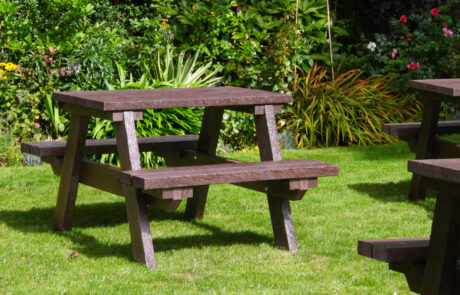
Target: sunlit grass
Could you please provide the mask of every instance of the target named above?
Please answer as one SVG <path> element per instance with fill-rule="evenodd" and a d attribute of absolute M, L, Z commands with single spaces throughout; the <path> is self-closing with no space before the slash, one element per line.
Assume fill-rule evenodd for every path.
<path fill-rule="evenodd" d="M 318 188 L 309 190 L 302 201 L 290 202 L 300 251 L 294 254 L 275 248 L 266 200 L 263 194 L 228 185 L 216 185 L 211 188 L 204 219 L 191 222 L 183 221 L 184 203 L 175 214 L 150 209 L 151 226 L 158 268 L 152 271 L 132 261 L 129 233 L 124 206 L 121 198 L 84 186 L 80 187 L 72 232 L 58 233 L 50 229 L 59 181 L 48 166 L 0 168 L 0 294 L 86 294 L 233 293 L 310 294 L 410 294 L 403 275 L 389 270 L 387 264 L 356 255 L 357 239 L 429 236 L 434 199 L 415 203 L 407 201 L 410 175 L 407 171 L 407 160 L 413 157 L 403 143 L 388 145 L 365 147 L 347 147 L 307 150 L 283 151 L 284 159 L 310 158 L 338 164 L 340 168 L 340 176 L 320 179 Z M 236 153 L 228 156 L 244 160 L 258 160 L 258 153 Z M 75 251 L 79 257 L 68 257 Z"/>

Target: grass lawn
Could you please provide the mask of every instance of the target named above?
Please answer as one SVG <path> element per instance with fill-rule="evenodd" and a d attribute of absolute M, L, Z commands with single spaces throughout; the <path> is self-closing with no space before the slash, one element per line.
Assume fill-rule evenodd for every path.
<path fill-rule="evenodd" d="M 275 248 L 266 198 L 261 194 L 230 185 L 218 185 L 211 187 L 205 218 L 187 223 L 182 218 L 185 201 L 174 214 L 153 209 L 149 211 L 158 269 L 150 270 L 132 261 L 130 240 L 123 199 L 85 186 L 80 186 L 72 231 L 61 233 L 51 231 L 51 226 L 59 179 L 54 176 L 49 166 L 0 168 L 0 294 L 159 294 L 238 293 L 287 294 L 410 294 L 404 275 L 388 270 L 388 264 L 357 255 L 356 247 L 358 239 L 397 238 L 429 236 L 434 202 L 433 197 L 417 203 L 407 201 L 411 173 L 407 173 L 407 160 L 414 158 L 404 143 L 368 147 L 345 147 L 309 150 L 282 151 L 284 159 L 310 158 L 338 164 L 340 168 L 340 177 L 320 178 L 318 188 L 310 189 L 302 201 L 290 202 L 299 246 L 297 254 Z M 232 157 L 244 160 L 257 160 L 258 153 L 233 153 Z M 75 251 L 79 257 L 68 257 Z"/>

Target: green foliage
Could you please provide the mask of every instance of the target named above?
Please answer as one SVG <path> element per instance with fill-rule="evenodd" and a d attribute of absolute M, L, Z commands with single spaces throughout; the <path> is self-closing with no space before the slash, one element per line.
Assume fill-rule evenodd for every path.
<path fill-rule="evenodd" d="M 117 63 L 118 75 L 118 80 L 113 84 L 106 83 L 109 90 L 129 89 L 180 88 L 215 86 L 222 78 L 216 77 L 217 71 L 206 74 L 212 64 L 208 64 L 197 67 L 196 64 L 198 52 L 193 56 L 185 57 L 185 50 L 176 55 L 172 49 L 168 48 L 166 51 L 162 52 L 163 56 L 159 54 L 156 59 L 151 61 L 151 66 L 145 65 L 145 72 L 138 81 L 135 81 L 132 75 L 129 75 L 129 80 L 125 69 L 121 65 Z M 175 108 L 173 109 L 151 110 L 145 110 L 143 113 L 143 120 L 136 122 L 137 135 L 142 137 L 193 134 L 198 134 L 200 129 L 203 110 L 200 108 Z M 96 118 L 91 121 L 89 129 L 90 136 L 93 138 L 109 138 L 114 137 L 114 128 L 111 121 Z M 141 158 L 143 166 L 150 167 L 155 167 L 162 164 L 162 160 L 156 157 L 150 153 L 142 153 Z M 114 155 L 103 155 L 101 159 L 104 162 L 116 163 L 117 159 Z"/>
<path fill-rule="evenodd" d="M 221 132 L 221 138 L 223 146 L 228 146 L 236 150 L 240 150 L 254 147 L 256 144 L 256 134 L 253 115 L 246 113 L 226 110 L 223 117 L 223 126 Z"/>
<path fill-rule="evenodd" d="M 409 82 L 413 79 L 447 78 L 456 77 L 460 74 L 457 67 L 459 61 L 460 41 L 460 29 L 458 20 L 447 15 L 450 6 L 441 6 L 438 14 L 433 14 L 429 11 L 419 14 L 411 14 L 406 16 L 406 22 L 401 21 L 399 16 L 391 21 L 392 31 L 390 37 L 380 34 L 374 34 L 375 50 L 370 43 L 364 42 L 350 49 L 357 55 L 351 55 L 346 62 L 349 69 L 359 67 L 371 75 L 380 74 L 389 75 L 392 80 L 391 86 L 407 91 Z"/>
<path fill-rule="evenodd" d="M 299 1 L 299 11 L 296 25 L 296 0 L 261 1 L 249 0 L 243 1 L 217 0 L 193 1 L 177 1 L 169 23 L 177 45 L 188 50 L 201 48 L 207 57 L 216 63 L 225 66 L 225 75 L 226 83 L 236 86 L 252 87 L 272 90 L 286 89 L 287 82 L 294 77 L 293 64 L 296 63 L 308 68 L 317 60 L 328 61 L 328 56 L 326 32 L 327 17 L 325 0 Z M 336 34 L 346 34 L 337 24 Z"/>
<path fill-rule="evenodd" d="M 382 132 L 381 127 L 383 123 L 401 122 L 421 118 L 421 103 L 412 95 L 388 90 L 389 77 L 383 76 L 374 76 L 362 80 L 360 70 L 354 70 L 338 74 L 334 83 L 330 78 L 325 67 L 315 66 L 308 72 L 303 73 L 303 77 L 299 77 L 292 89 L 293 97 L 293 105 L 282 114 L 283 122 L 283 128 L 296 135 L 295 140 L 299 148 L 318 146 L 345 145 L 359 144 L 363 145 L 387 142 L 391 140 L 390 136 Z"/>
<path fill-rule="evenodd" d="M 12 134 L 11 129 L 8 122 L 2 117 L 0 117 L 0 167 L 16 165 L 21 163 L 22 159 L 18 142 L 18 138 L 17 138 Z"/>
<path fill-rule="evenodd" d="M 0 109 L 2 116 L 3 122 L 15 131 L 14 135 L 27 138 L 33 137 L 37 130 L 38 122 L 47 116 L 41 112 L 42 106 L 40 96 L 42 92 L 39 88 L 37 82 L 37 78 L 35 74 L 12 63 L 0 63 Z"/>

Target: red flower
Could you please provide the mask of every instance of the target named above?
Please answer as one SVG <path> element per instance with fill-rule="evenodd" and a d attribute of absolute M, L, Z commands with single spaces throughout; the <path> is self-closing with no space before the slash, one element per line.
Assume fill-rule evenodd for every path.
<path fill-rule="evenodd" d="M 406 36 L 403 41 L 406 42 L 410 41 L 409 40 L 408 36 L 407 38 Z"/>
<path fill-rule="evenodd" d="M 402 15 L 400 18 L 400 20 L 401 22 L 406 23 L 407 22 L 407 18 L 406 15 Z"/>
<path fill-rule="evenodd" d="M 439 10 L 436 8 L 434 8 L 430 10 L 431 14 L 434 15 L 438 15 L 439 14 Z"/>
<path fill-rule="evenodd" d="M 413 34 L 411 33 L 410 32 L 409 37 L 413 37 Z"/>
<path fill-rule="evenodd" d="M 407 68 L 411 69 L 409 70 L 414 70 L 415 68 L 420 69 L 420 64 L 417 62 L 411 62 L 411 63 L 407 65 Z"/>

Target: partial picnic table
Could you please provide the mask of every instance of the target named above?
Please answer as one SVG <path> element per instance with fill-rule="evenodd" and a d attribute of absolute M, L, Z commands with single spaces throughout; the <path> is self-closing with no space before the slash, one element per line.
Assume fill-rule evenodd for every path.
<path fill-rule="evenodd" d="M 439 115 L 442 101 L 460 104 L 460 79 L 430 79 L 426 80 L 415 80 L 411 81 L 410 86 L 417 90 L 422 100 L 423 108 L 422 122 L 388 124 L 384 124 L 382 128 L 384 132 L 398 137 L 402 140 L 408 142 L 410 148 L 416 155 L 416 159 L 460 158 L 460 145 L 437 137 L 440 135 L 460 133 L 460 121 L 444 121 L 439 122 Z M 425 198 L 425 189 L 422 178 L 415 172 L 412 177 L 409 195 L 409 200 L 420 200 Z"/>
<path fill-rule="evenodd" d="M 431 234 L 429 238 L 394 239 L 378 240 L 366 240 L 358 241 L 358 254 L 389 263 L 389 269 L 404 273 L 411 290 L 424 295 L 447 294 L 455 295 L 460 294 L 460 181 L 460 159 L 432 159 L 430 160 L 419 160 L 409 161 L 408 170 L 420 176 L 427 187 L 437 191 L 437 196 L 433 219 Z"/>
<path fill-rule="evenodd" d="M 34 154 L 52 165 L 55 174 L 61 176 L 53 225 L 56 230 L 70 230 L 79 182 L 124 197 L 126 206 L 134 259 L 150 268 L 156 268 L 153 246 L 146 205 L 151 205 L 169 211 L 175 210 L 183 198 L 187 199 L 185 218 L 190 219 L 203 217 L 209 185 L 221 183 L 230 183 L 267 194 L 269 208 L 276 246 L 293 251 L 298 250 L 289 201 L 302 199 L 307 189 L 317 187 L 317 177 L 338 176 L 338 166 L 314 160 L 282 160 L 275 121 L 275 113 L 280 112 L 282 105 L 291 101 L 291 95 L 233 87 L 212 87 L 206 88 L 97 91 L 64 92 L 54 93 L 53 98 L 65 104 L 63 108 L 71 113 L 70 128 L 67 142 L 31 142 L 22 144 L 23 152 Z M 254 115 L 261 162 L 247 163 L 216 156 L 216 150 L 224 109 L 246 112 Z M 136 137 L 135 120 L 142 120 L 142 110 L 149 109 L 178 108 L 181 107 L 205 107 L 200 136 L 190 135 L 141 138 Z M 116 139 L 86 140 L 89 116 L 113 120 L 115 127 Z M 164 158 L 168 168 L 142 170 L 139 157 L 140 151 L 153 151 Z M 83 159 L 84 154 L 119 153 L 121 168 L 115 167 Z"/>

